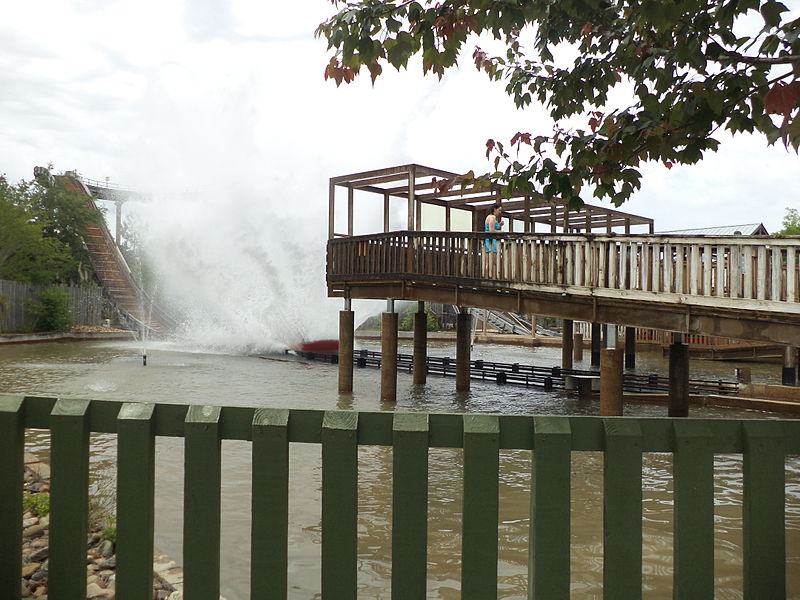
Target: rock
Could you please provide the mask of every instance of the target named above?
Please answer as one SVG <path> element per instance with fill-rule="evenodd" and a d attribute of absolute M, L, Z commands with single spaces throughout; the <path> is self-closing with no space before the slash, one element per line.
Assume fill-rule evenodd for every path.
<path fill-rule="evenodd" d="M 114 569 L 116 566 L 116 560 L 115 556 L 111 556 L 111 557 L 105 560 L 97 562 L 98 569 Z"/>
<path fill-rule="evenodd" d="M 165 581 L 172 586 L 175 586 L 183 583 L 183 568 L 176 567 L 167 571 L 159 573 L 160 577 Z"/>
<path fill-rule="evenodd" d="M 23 530 L 23 537 L 26 538 L 39 537 L 44 531 L 44 527 L 39 524 L 33 525 Z"/>
<path fill-rule="evenodd" d="M 32 562 L 40 562 L 48 558 L 49 554 L 49 546 L 45 546 L 33 552 L 29 557 Z"/>
<path fill-rule="evenodd" d="M 20 594 L 22 598 L 26 598 L 30 597 L 31 593 L 30 589 L 28 587 L 24 581 L 23 581 L 21 585 L 21 592 Z"/>
<path fill-rule="evenodd" d="M 92 575 L 88 577 L 87 578 L 87 584 L 95 583 L 95 584 L 99 583 L 100 579 L 100 577 L 96 575 Z"/>
<path fill-rule="evenodd" d="M 46 569 L 40 569 L 34 573 L 31 577 L 30 579 L 37 582 L 41 581 L 46 578 L 48 573 Z"/>
<path fill-rule="evenodd" d="M 99 551 L 100 555 L 106 558 L 110 557 L 114 551 L 114 547 L 113 543 L 109 540 L 104 540 L 99 547 Z"/>
<path fill-rule="evenodd" d="M 22 577 L 28 578 L 41 568 L 41 564 L 37 562 L 32 562 L 22 566 Z"/>
<path fill-rule="evenodd" d="M 37 588 L 33 594 L 33 597 L 38 598 L 46 598 L 47 591 L 47 587 L 42 585 Z"/>
<path fill-rule="evenodd" d="M 91 534 L 88 541 L 88 545 L 92 546 L 98 543 L 101 539 L 101 535 L 98 533 L 94 533 L 92 534 Z"/>
<path fill-rule="evenodd" d="M 106 597 L 105 590 L 95 583 L 89 583 L 87 586 L 87 599 L 96 598 L 101 598 Z"/>
<path fill-rule="evenodd" d="M 49 527 L 49 525 L 50 515 L 48 514 L 39 519 L 39 524 L 43 526 L 44 527 Z"/>
<path fill-rule="evenodd" d="M 23 519 L 22 525 L 23 529 L 39 523 L 39 518 L 34 516 L 31 517 Z"/>
<path fill-rule="evenodd" d="M 178 591 L 175 591 L 166 595 L 168 593 L 164 592 L 162 593 L 166 594 L 164 595 L 164 599 L 169 600 L 183 600 L 182 592 Z M 162 592 L 160 592 L 159 593 L 159 600 L 162 600 L 161 597 Z"/>

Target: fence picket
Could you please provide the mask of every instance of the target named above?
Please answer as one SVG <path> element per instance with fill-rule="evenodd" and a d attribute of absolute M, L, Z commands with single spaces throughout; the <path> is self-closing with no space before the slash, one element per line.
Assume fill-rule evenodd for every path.
<path fill-rule="evenodd" d="M 783 599 L 786 595 L 785 500 L 785 461 L 782 435 L 779 430 L 762 421 L 752 420 L 743 423 L 744 445 L 743 470 L 743 498 L 742 513 L 744 600 L 758 600 Z"/>
<path fill-rule="evenodd" d="M 288 541 L 288 503 L 289 453 L 288 431 L 289 409 L 263 409 L 256 410 L 252 423 L 252 515 L 251 538 L 251 598 L 273 598 L 278 599 L 287 597 Z"/>
<path fill-rule="evenodd" d="M 218 600 L 220 592 L 220 527 L 221 505 L 221 476 L 220 407 L 192 405 L 187 412 L 184 425 L 185 451 L 184 484 L 184 523 L 183 538 L 184 560 L 184 596 L 198 600 Z"/>
<path fill-rule="evenodd" d="M 499 421 L 497 416 L 483 415 L 463 415 L 464 431 L 463 435 L 464 455 L 462 546 L 462 600 L 487 600 L 497 597 L 497 583 L 499 491 Z"/>
<path fill-rule="evenodd" d="M 50 425 L 52 434 L 51 449 L 51 477 L 50 546 L 48 584 L 48 597 L 66 600 L 84 600 L 86 596 L 86 545 L 88 524 L 89 424 L 89 400 L 58 399 L 50 415 Z"/>
<path fill-rule="evenodd" d="M 118 538 L 117 547 L 116 594 L 121 598 L 144 598 L 152 596 L 153 574 L 155 442 L 154 404 L 140 403 L 125 403 L 120 410 L 117 419 L 118 442 L 117 475 L 117 528 Z"/>
<path fill-rule="evenodd" d="M 714 592 L 714 498 L 712 432 L 708 424 L 701 421 L 686 421 L 676 420 L 673 424 L 675 447 L 673 459 L 674 494 L 674 515 L 673 520 L 674 542 L 674 573 L 673 594 L 675 598 L 713 598 Z"/>
<path fill-rule="evenodd" d="M 0 395 L 0 491 L 0 567 L 0 598 L 17 598 L 20 593 L 22 530 L 23 498 L 24 444 L 23 396 Z"/>
<path fill-rule="evenodd" d="M 357 458 L 357 439 L 358 413 L 347 411 L 325 411 L 321 432 L 322 454 L 322 597 L 328 600 L 355 600 L 357 593 L 357 485 L 358 481 Z"/>
<path fill-rule="evenodd" d="M 570 483 L 571 461 L 571 432 L 569 419 L 564 417 L 534 417 L 533 488 L 531 498 L 531 524 L 529 554 L 529 585 L 528 596 L 530 600 L 568 599 L 570 594 Z"/>
<path fill-rule="evenodd" d="M 605 432 L 603 530 L 604 534 L 603 585 L 604 597 L 634 600 L 642 596 L 642 447 L 641 430 L 638 422 L 607 417 L 603 422 Z"/>
<path fill-rule="evenodd" d="M 427 510 L 428 488 L 428 415 L 420 413 L 395 413 L 393 420 L 393 489 L 392 512 L 392 598 L 422 598 L 426 597 L 427 571 Z"/>

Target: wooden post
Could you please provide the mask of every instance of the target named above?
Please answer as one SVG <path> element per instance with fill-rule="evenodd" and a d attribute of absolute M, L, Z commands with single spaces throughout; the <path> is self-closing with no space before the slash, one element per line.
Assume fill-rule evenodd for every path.
<path fill-rule="evenodd" d="M 384 201 L 383 214 L 384 232 L 389 232 L 390 228 L 390 196 L 388 192 L 384 192 Z"/>
<path fill-rule="evenodd" d="M 380 397 L 381 401 L 396 402 L 397 377 L 397 355 L 398 333 L 398 315 L 393 309 L 393 302 L 389 301 L 391 311 L 382 313 L 381 328 L 381 384 Z"/>
<path fill-rule="evenodd" d="M 456 368 L 456 391 L 470 391 L 470 356 L 471 334 L 471 326 L 472 316 L 467 312 L 462 311 L 457 316 Z"/>
<path fill-rule="evenodd" d="M 583 355 L 584 337 L 582 333 L 574 333 L 573 353 L 573 357 L 574 361 L 583 361 Z"/>
<path fill-rule="evenodd" d="M 793 386 L 797 385 L 797 364 L 798 360 L 797 349 L 792 346 L 786 346 L 784 353 L 784 365 L 782 371 L 782 384 L 786 386 Z"/>
<path fill-rule="evenodd" d="M 668 415 L 671 417 L 687 417 L 689 410 L 689 358 L 688 345 L 679 340 L 670 345 L 669 352 L 669 396 Z"/>
<path fill-rule="evenodd" d="M 348 209 L 347 232 L 347 236 L 353 236 L 354 228 L 354 190 L 351 183 L 347 188 L 348 192 Z"/>
<path fill-rule="evenodd" d="M 415 202 L 415 170 L 412 165 L 408 175 L 408 204 L 407 227 L 408 231 L 414 231 L 415 220 L 414 216 Z"/>
<path fill-rule="evenodd" d="M 591 366 L 600 366 L 601 332 L 601 327 L 599 323 L 591 323 Z"/>
<path fill-rule="evenodd" d="M 625 369 L 634 369 L 636 360 L 636 328 L 631 326 L 626 326 L 625 331 L 625 358 L 624 362 Z"/>
<path fill-rule="evenodd" d="M 418 311 L 414 316 L 413 366 L 413 384 L 425 384 L 427 373 L 427 314 L 425 311 L 424 302 L 420 301 L 418 304 Z"/>
<path fill-rule="evenodd" d="M 329 182 L 329 200 L 328 231 L 328 239 L 332 239 L 334 237 L 335 219 L 335 185 L 332 179 Z"/>
<path fill-rule="evenodd" d="M 562 356 L 561 365 L 562 369 L 573 369 L 573 335 L 574 327 L 573 320 L 565 319 L 564 318 L 562 328 Z"/>
<path fill-rule="evenodd" d="M 115 242 L 118 247 L 120 244 L 121 238 L 122 216 L 122 201 L 115 201 Z"/>
<path fill-rule="evenodd" d="M 622 416 L 623 412 L 623 350 L 619 348 L 609 348 L 601 350 L 600 399 L 600 416 Z"/>
<path fill-rule="evenodd" d="M 353 390 L 353 363 L 354 341 L 354 311 L 350 310 L 350 303 L 347 299 L 345 306 L 345 310 L 341 310 L 339 314 L 339 343 L 338 366 L 338 389 L 339 393 L 351 393 Z"/>

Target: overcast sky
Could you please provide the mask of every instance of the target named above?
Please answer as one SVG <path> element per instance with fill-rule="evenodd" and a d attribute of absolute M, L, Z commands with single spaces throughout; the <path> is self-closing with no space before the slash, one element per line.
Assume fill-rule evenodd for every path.
<path fill-rule="evenodd" d="M 324 206 L 328 176 L 413 161 L 455 171 L 486 170 L 483 148 L 487 137 L 508 139 L 516 130 L 548 132 L 541 107 L 517 111 L 499 86 L 474 71 L 468 56 L 461 71 L 448 74 L 441 83 L 414 68 L 399 75 L 389 71 L 373 88 L 366 79 L 338 90 L 321 76 L 328 56 L 323 41 L 313 38 L 313 28 L 333 10 L 329 1 L 294 0 L 290 2 L 138 0 L 59 0 L 43 3 L 15 2 L 5 8 L 0 31 L 0 168 L 13 180 L 30 177 L 34 165 L 52 162 L 57 169 L 76 169 L 87 177 L 145 186 L 155 183 L 197 189 L 252 176 L 273 190 L 278 185 L 312 205 Z M 668 169 L 656 164 L 645 169 L 644 188 L 622 209 L 654 217 L 659 230 L 763 221 L 770 231 L 777 229 L 787 206 L 800 206 L 797 191 L 800 175 L 798 156 L 779 147 L 768 148 L 760 135 L 725 139 L 721 150 L 697 166 Z"/>

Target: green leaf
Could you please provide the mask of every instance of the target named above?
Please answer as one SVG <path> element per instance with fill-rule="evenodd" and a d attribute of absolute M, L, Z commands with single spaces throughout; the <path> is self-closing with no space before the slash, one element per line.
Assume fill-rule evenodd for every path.
<path fill-rule="evenodd" d="M 781 13 L 786 12 L 789 10 L 784 4 L 775 0 L 769 0 L 761 6 L 760 11 L 766 26 L 772 28 L 779 26 L 781 19 Z"/>

